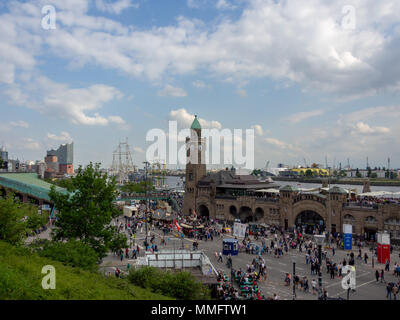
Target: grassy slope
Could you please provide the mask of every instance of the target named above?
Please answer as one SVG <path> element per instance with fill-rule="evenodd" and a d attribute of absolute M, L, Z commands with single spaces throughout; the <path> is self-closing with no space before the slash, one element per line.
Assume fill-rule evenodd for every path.
<path fill-rule="evenodd" d="M 110 278 L 106 278 L 99 274 L 92 273 L 75 268 L 65 266 L 58 262 L 43 258 L 29 252 L 23 248 L 16 248 L 4 242 L 0 241 L 0 300 L 9 299 L 22 299 L 26 300 L 51 299 L 83 300 L 98 299 L 121 300 L 129 299 L 148 300 L 156 300 L 171 299 L 132 285 L 128 285 L 126 281 L 114 277 Z M 56 290 L 46 290 L 42 289 L 41 283 L 45 274 L 41 274 L 42 267 L 46 265 L 53 265 L 56 270 Z"/>

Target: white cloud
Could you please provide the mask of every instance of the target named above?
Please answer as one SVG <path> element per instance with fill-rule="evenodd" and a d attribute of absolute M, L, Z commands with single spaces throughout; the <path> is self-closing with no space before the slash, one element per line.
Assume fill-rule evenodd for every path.
<path fill-rule="evenodd" d="M 142 148 L 138 147 L 133 147 L 133 150 L 138 153 L 142 153 L 140 154 L 144 153 L 144 150 Z"/>
<path fill-rule="evenodd" d="M 48 133 L 46 137 L 52 140 L 58 141 L 69 142 L 73 141 L 73 140 L 69 133 L 65 131 L 62 131 L 60 136 L 57 136 L 56 134 Z"/>
<path fill-rule="evenodd" d="M 218 0 L 217 5 L 216 3 L 216 8 L 219 9 L 225 10 L 228 9 L 235 9 L 236 7 L 236 6 L 232 4 L 232 3 L 227 0 Z"/>
<path fill-rule="evenodd" d="M 170 120 L 174 120 L 178 122 L 178 126 L 179 125 L 184 128 L 190 128 L 191 125 L 196 115 L 188 113 L 186 109 L 183 108 L 175 110 L 171 110 L 169 116 Z M 217 121 L 213 120 L 207 120 L 198 117 L 201 126 L 205 128 L 212 128 L 221 129 L 222 127 L 221 123 Z"/>
<path fill-rule="evenodd" d="M 93 111 L 101 108 L 104 104 L 113 100 L 122 98 L 122 93 L 115 88 L 101 84 L 95 84 L 85 88 L 71 88 L 65 84 L 55 82 L 45 77 L 40 77 L 35 79 L 30 83 L 26 84 L 22 89 L 18 87 L 14 87 L 5 93 L 9 96 L 9 102 L 18 104 L 24 102 L 29 107 L 42 113 L 66 120 L 76 124 L 87 125 L 107 125 L 111 122 L 120 124 L 124 121 L 118 116 L 111 116 L 106 118 Z M 21 91 L 24 91 L 24 99 L 20 99 L 22 94 Z"/>
<path fill-rule="evenodd" d="M 14 121 L 10 122 L 10 125 L 14 127 L 28 128 L 29 126 L 29 124 L 27 122 L 20 120 L 18 121 Z"/>
<path fill-rule="evenodd" d="M 123 11 L 131 7 L 138 8 L 140 4 L 136 3 L 135 4 L 130 0 L 120 0 L 115 2 L 110 2 L 106 0 L 96 0 L 96 6 L 98 10 L 114 14 L 119 14 Z"/>
<path fill-rule="evenodd" d="M 31 138 L 23 138 L 22 141 L 16 146 L 19 147 L 21 149 L 35 150 L 39 150 L 42 148 L 39 142 L 36 141 Z"/>
<path fill-rule="evenodd" d="M 302 112 L 296 113 L 288 117 L 286 120 L 294 124 L 301 122 L 312 117 L 316 117 L 321 115 L 325 113 L 327 111 L 322 109 L 318 109 L 316 110 L 309 111 L 305 112 Z"/>
<path fill-rule="evenodd" d="M 198 80 L 196 80 L 192 82 L 192 85 L 197 88 L 203 88 L 210 87 L 204 83 L 205 82 Z"/>
<path fill-rule="evenodd" d="M 0 33 L 4 35 L 0 41 L 0 81 L 11 83 L 15 80 L 15 73 L 19 68 L 30 70 L 36 65 L 35 58 L 44 47 L 51 53 L 66 59 L 71 66 L 80 67 L 90 64 L 120 71 L 140 78 L 144 76 L 151 80 L 161 80 L 164 76 L 190 74 L 204 70 L 223 79 L 229 78 L 238 83 L 252 79 L 262 78 L 299 83 L 306 90 L 314 90 L 332 93 L 339 99 L 345 100 L 374 95 L 386 90 L 396 92 L 400 91 L 400 66 L 397 62 L 400 50 L 397 44 L 400 39 L 400 32 L 396 27 L 399 21 L 400 2 L 395 0 L 368 0 L 357 2 L 356 9 L 357 22 L 355 30 L 345 30 L 341 24 L 343 16 L 341 9 L 347 3 L 343 0 L 332 2 L 321 0 L 305 0 L 278 2 L 270 0 L 249 0 L 238 19 L 219 19 L 212 24 L 206 24 L 197 19 L 178 18 L 176 24 L 140 30 L 134 26 L 125 26 L 115 20 L 87 15 L 90 1 L 52 1 L 57 9 L 57 20 L 63 27 L 52 33 L 43 33 L 37 21 L 42 16 L 38 8 L 46 1 L 34 0 L 30 3 L 13 2 L 11 14 L 0 15 Z M 118 8 L 127 7 L 128 1 L 122 0 L 114 3 L 99 1 L 106 7 L 107 3 Z M 194 7 L 199 6 L 203 1 L 189 0 L 188 5 Z M 218 1 L 221 7 L 232 2 Z"/>
<path fill-rule="evenodd" d="M 187 0 L 187 5 L 188 7 L 193 9 L 197 9 L 204 5 L 206 1 L 207 0 Z"/>
<path fill-rule="evenodd" d="M 252 127 L 255 131 L 255 134 L 259 136 L 262 136 L 263 134 L 263 129 L 261 125 L 256 125 L 258 124 L 251 126 L 251 129 Z"/>
<path fill-rule="evenodd" d="M 108 119 L 110 122 L 118 124 L 125 124 L 125 121 L 119 116 L 109 116 Z"/>
<path fill-rule="evenodd" d="M 163 89 L 158 91 L 158 95 L 161 96 L 166 96 L 179 97 L 183 97 L 187 96 L 187 94 L 185 90 L 181 88 L 174 87 L 168 84 L 163 88 Z"/>
<path fill-rule="evenodd" d="M 236 93 L 240 96 L 243 97 L 247 97 L 247 93 L 246 90 L 242 89 L 237 89 Z"/>
<path fill-rule="evenodd" d="M 372 127 L 367 124 L 360 121 L 361 122 L 357 122 L 355 126 L 355 129 L 357 133 L 366 134 L 379 134 L 386 133 L 390 132 L 390 129 L 385 127 L 376 127 L 378 126 Z"/>
<path fill-rule="evenodd" d="M 279 148 L 286 148 L 287 146 L 287 144 L 286 143 L 275 138 L 265 138 L 264 141 L 271 145 L 272 145 Z"/>

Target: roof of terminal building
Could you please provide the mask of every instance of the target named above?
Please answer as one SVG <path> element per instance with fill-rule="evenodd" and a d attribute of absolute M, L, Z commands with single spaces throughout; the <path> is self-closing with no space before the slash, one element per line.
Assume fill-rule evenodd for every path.
<path fill-rule="evenodd" d="M 0 185 L 7 188 L 36 197 L 37 198 L 46 200 L 50 200 L 48 194 L 52 185 L 38 178 L 38 175 L 35 173 L 0 173 Z M 56 191 L 63 193 L 69 192 L 66 189 L 56 186 L 55 185 Z"/>
<path fill-rule="evenodd" d="M 331 193 L 342 194 L 347 194 L 348 192 L 344 189 L 340 187 L 336 186 L 335 186 L 329 189 L 330 194 Z"/>
<path fill-rule="evenodd" d="M 210 185 L 211 181 L 213 180 L 218 188 L 243 189 L 262 189 L 278 187 L 276 186 L 278 185 L 270 182 L 265 182 L 258 180 L 258 178 L 252 175 L 237 175 L 231 170 L 222 170 L 217 172 L 207 174 L 204 178 L 200 179 L 198 185 L 201 186 L 206 186 Z"/>
<path fill-rule="evenodd" d="M 283 191 L 296 192 L 300 190 L 295 186 L 287 185 L 282 187 L 278 190 Z"/>

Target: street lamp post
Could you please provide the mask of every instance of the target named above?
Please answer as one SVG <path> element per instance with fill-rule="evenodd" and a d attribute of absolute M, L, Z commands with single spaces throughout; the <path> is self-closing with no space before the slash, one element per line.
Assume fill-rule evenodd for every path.
<path fill-rule="evenodd" d="M 148 241 L 147 243 L 148 231 L 148 216 L 147 216 L 149 209 L 148 202 L 149 204 L 148 193 L 148 185 L 147 187 L 148 181 L 148 167 L 149 163 L 146 161 L 142 163 L 146 164 L 145 165 L 145 187 L 146 199 L 146 203 L 145 222 L 145 230 L 146 234 L 145 239 L 145 245 L 147 250 Z"/>
<path fill-rule="evenodd" d="M 325 238 L 325 236 L 323 235 L 314 235 L 315 240 L 318 246 L 318 254 L 319 272 L 318 279 L 319 285 L 318 296 L 318 300 L 322 298 L 322 274 L 321 270 L 322 264 L 322 246 L 324 242 Z"/>
<path fill-rule="evenodd" d="M 292 278 L 293 282 L 293 300 L 296 300 L 295 284 L 295 271 L 296 261 L 295 256 L 292 256 L 293 268 L 293 280 Z"/>

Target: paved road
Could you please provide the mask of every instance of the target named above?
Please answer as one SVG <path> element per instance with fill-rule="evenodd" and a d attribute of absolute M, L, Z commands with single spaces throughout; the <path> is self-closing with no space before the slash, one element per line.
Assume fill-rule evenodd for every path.
<path fill-rule="evenodd" d="M 306 276 L 311 287 L 311 280 L 314 279 L 318 282 L 318 277 L 311 275 L 310 266 L 306 264 L 305 257 L 305 252 L 300 253 L 297 249 L 291 250 L 279 258 L 275 258 L 273 254 L 264 254 L 263 257 L 266 262 L 268 277 L 265 282 L 260 282 L 259 285 L 265 296 L 272 296 L 275 292 L 281 300 L 289 300 L 293 298 L 293 287 L 284 286 L 285 273 L 293 273 L 293 258 L 295 258 L 296 264 L 296 274 L 301 277 Z M 378 263 L 374 257 L 374 264 L 375 268 L 372 268 L 371 251 L 366 252 L 369 257 L 367 266 L 363 261 L 356 259 L 356 282 L 357 290 L 350 293 L 350 299 L 355 300 L 386 300 L 386 283 L 376 283 L 375 274 L 376 269 L 384 269 L 384 265 Z M 231 271 L 226 267 L 225 258 L 223 263 L 218 262 L 215 253 L 222 251 L 222 238 L 214 238 L 214 241 L 199 241 L 199 248 L 205 252 L 217 270 L 222 270 L 229 275 Z M 343 290 L 340 278 L 330 279 L 330 275 L 326 271 L 325 262 L 323 262 L 323 270 L 322 272 L 323 286 L 327 289 L 329 297 L 347 297 L 347 291 Z M 246 270 L 246 264 L 251 264 L 252 260 L 258 256 L 244 253 L 239 253 L 239 255 L 233 257 L 233 267 L 236 269 L 242 268 L 242 270 Z M 177 237 L 171 235 L 166 237 L 167 242 L 166 246 L 160 244 L 161 235 L 161 231 L 156 229 L 150 231 L 150 235 L 156 234 L 156 243 L 160 249 L 165 248 L 173 248 L 175 242 L 176 249 L 181 247 L 181 241 L 176 241 L 170 240 Z M 129 263 L 133 264 L 135 260 L 125 259 L 122 261 L 114 255 L 110 255 L 104 259 L 103 265 L 118 265 L 124 267 Z M 390 272 L 385 272 L 385 281 L 391 281 L 398 282 L 400 278 L 396 278 L 393 274 L 393 266 L 395 262 L 400 262 L 399 256 L 399 252 L 393 251 L 391 258 L 391 267 Z M 317 296 L 310 293 L 305 293 L 297 289 L 296 292 L 296 298 L 300 300 L 316 300 Z M 350 253 L 342 250 L 336 250 L 333 261 L 338 263 Z M 143 241 L 145 233 L 139 231 L 136 235 L 136 242 L 143 248 Z M 183 239 L 185 249 L 192 248 L 193 239 Z M 332 258 L 332 253 L 328 250 L 328 257 Z M 354 250 L 355 257 L 358 255 L 358 250 Z M 114 270 L 111 266 L 108 271 Z M 143 249 L 140 254 L 143 255 Z M 232 237 L 228 235 L 225 237 Z"/>
<path fill-rule="evenodd" d="M 311 275 L 310 266 L 305 263 L 305 252 L 301 253 L 296 249 L 294 250 L 289 249 L 288 253 L 279 258 L 274 258 L 273 254 L 264 254 L 263 257 L 266 262 L 268 277 L 266 281 L 259 284 L 261 289 L 266 296 L 272 296 L 275 292 L 281 300 L 288 300 L 292 299 L 292 286 L 288 287 L 284 285 L 284 281 L 285 273 L 293 273 L 293 258 L 295 258 L 296 264 L 296 274 L 301 277 L 306 276 L 311 287 L 311 280 L 314 279 L 318 282 L 318 277 Z M 356 260 L 356 281 L 357 291 L 350 293 L 350 299 L 355 300 L 386 300 L 386 287 L 385 283 L 376 283 L 375 276 L 375 269 L 384 269 L 384 265 L 378 264 L 375 257 L 375 268 L 372 268 L 371 252 L 368 251 L 369 260 L 367 265 L 360 260 Z M 226 266 L 225 261 L 222 263 L 218 262 L 214 252 L 222 252 L 222 238 L 214 238 L 214 241 L 199 241 L 199 248 L 205 252 L 217 270 L 222 270 L 229 275 L 230 271 Z M 330 275 L 326 273 L 325 263 L 323 263 L 323 270 L 322 274 L 323 282 L 323 286 L 327 289 L 329 297 L 336 297 L 340 296 L 346 298 L 347 292 L 342 289 L 340 278 L 330 279 Z M 101 267 L 104 272 L 113 274 L 116 267 L 126 270 L 127 263 L 134 264 L 135 260 L 127 259 L 119 260 L 121 259 L 113 254 L 109 254 L 102 262 Z M 161 245 L 161 231 L 157 229 L 150 231 L 150 235 L 156 234 L 156 243 L 160 249 L 165 248 L 181 247 L 181 241 L 175 241 L 171 239 L 179 239 L 172 234 L 166 237 L 167 245 Z M 246 264 L 250 264 L 256 256 L 240 252 L 238 256 L 233 256 L 233 267 L 236 269 L 242 268 L 242 270 L 246 270 Z M 395 262 L 400 263 L 399 255 L 399 251 L 393 251 L 391 258 L 391 267 L 390 272 L 385 272 L 385 281 L 391 281 L 398 282 L 400 278 L 396 278 L 393 274 L 393 266 Z M 296 291 L 296 298 L 303 300 L 316 300 L 317 296 L 310 293 L 301 292 L 298 288 Z M 143 240 L 145 237 L 144 229 L 141 233 L 139 229 L 136 235 L 136 242 L 142 249 L 139 255 L 144 256 Z M 339 263 L 349 252 L 337 249 L 332 261 Z M 183 241 L 186 250 L 192 248 L 193 240 L 185 238 Z M 41 238 L 47 238 L 50 230 L 48 230 L 39 236 Z M 355 257 L 358 255 L 358 250 L 354 250 Z M 327 257 L 332 258 L 331 252 L 329 252 Z M 228 235 L 225 237 L 232 237 Z"/>

